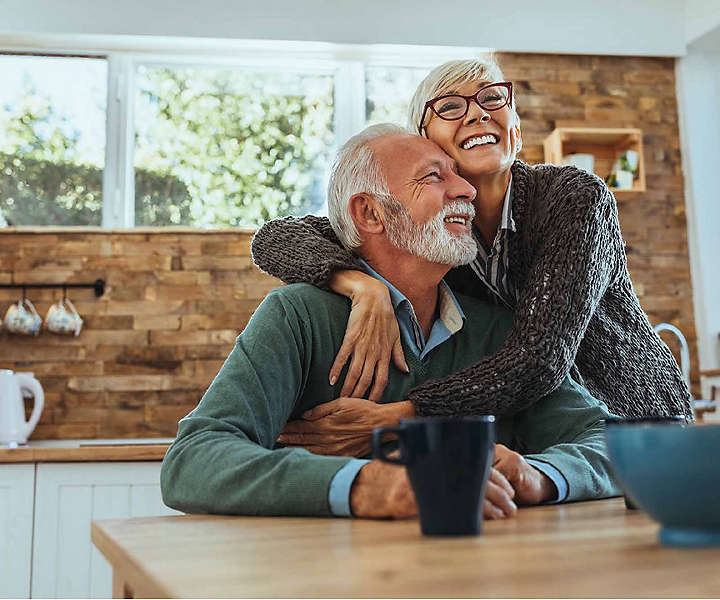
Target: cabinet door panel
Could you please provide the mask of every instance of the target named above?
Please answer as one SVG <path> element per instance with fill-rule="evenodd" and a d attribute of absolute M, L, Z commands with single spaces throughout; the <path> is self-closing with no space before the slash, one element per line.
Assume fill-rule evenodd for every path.
<path fill-rule="evenodd" d="M 93 519 L 125 518 L 133 516 L 154 516 L 177 513 L 162 504 L 159 483 L 160 463 L 154 462 L 137 463 L 75 463 L 38 465 L 36 497 L 35 542 L 33 554 L 32 597 L 86 598 L 90 597 L 111 598 L 112 580 L 110 567 L 90 541 L 90 524 Z"/>
<path fill-rule="evenodd" d="M 56 595 L 61 598 L 82 597 L 84 590 L 88 587 L 89 577 L 89 561 L 90 549 L 86 542 L 90 535 L 90 517 L 92 505 L 92 487 L 88 485 L 62 485 L 57 488 L 57 500 L 56 511 L 62 517 L 58 520 L 57 529 L 56 580 L 55 585 Z"/>
<path fill-rule="evenodd" d="M 130 515 L 131 502 L 130 497 L 132 489 L 136 486 L 96 485 L 94 489 L 92 520 L 125 518 Z M 94 598 L 105 598 L 111 596 L 112 569 L 96 547 L 92 544 L 90 559 L 90 568 L 89 597 Z"/>
<path fill-rule="evenodd" d="M 2 464 L 0 468 L 0 598 L 28 598 L 30 593 L 30 585 L 32 542 L 33 500 L 35 469 L 35 464 Z"/>

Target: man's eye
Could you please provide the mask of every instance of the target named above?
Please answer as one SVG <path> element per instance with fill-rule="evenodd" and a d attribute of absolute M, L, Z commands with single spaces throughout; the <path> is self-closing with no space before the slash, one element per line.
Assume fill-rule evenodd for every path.
<path fill-rule="evenodd" d="M 439 179 L 441 178 L 439 172 L 435 171 L 429 173 L 423 178 L 429 178 L 433 177 Z"/>

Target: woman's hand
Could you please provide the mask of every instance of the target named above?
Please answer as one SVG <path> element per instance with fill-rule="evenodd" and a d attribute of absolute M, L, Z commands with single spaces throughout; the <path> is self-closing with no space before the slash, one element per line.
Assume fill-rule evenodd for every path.
<path fill-rule="evenodd" d="M 303 414 L 301 419 L 288 422 L 278 438 L 278 442 L 288 446 L 302 447 L 315 454 L 359 457 L 369 455 L 371 448 L 371 432 L 376 427 L 397 425 L 400 418 L 410 418 L 416 414 L 410 401 L 405 401 L 388 404 L 379 404 L 360 398 L 341 397 L 333 401 L 319 405 Z"/>
<path fill-rule="evenodd" d="M 407 373 L 409 369 L 405 361 L 401 343 L 399 329 L 387 286 L 374 278 L 359 271 L 340 271 L 334 275 L 330 285 L 332 290 L 351 298 L 352 306 L 343 343 L 330 370 L 329 379 L 330 385 L 334 385 L 348 359 L 352 357 L 340 395 L 342 397 L 363 398 L 374 378 L 374 383 L 368 399 L 374 402 L 379 401 L 387 383 L 389 367 L 391 357 L 397 368 Z"/>

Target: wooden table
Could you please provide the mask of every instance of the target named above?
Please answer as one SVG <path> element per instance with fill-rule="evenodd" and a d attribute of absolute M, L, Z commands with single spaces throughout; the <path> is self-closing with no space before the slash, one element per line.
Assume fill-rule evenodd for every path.
<path fill-rule="evenodd" d="M 515 519 L 485 522 L 483 536 L 454 538 L 422 537 L 417 520 L 393 521 L 334 519 L 191 516 L 148 518 L 92 522 L 92 540 L 113 566 L 113 597 L 581 597 L 720 597 L 720 549 L 673 549 L 660 546 L 657 541 L 658 526 L 640 511 L 627 511 L 621 498 L 607 500 L 521 509 Z"/>

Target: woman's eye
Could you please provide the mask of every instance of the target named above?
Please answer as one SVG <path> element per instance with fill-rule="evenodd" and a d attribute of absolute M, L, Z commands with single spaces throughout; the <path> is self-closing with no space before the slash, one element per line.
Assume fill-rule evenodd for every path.
<path fill-rule="evenodd" d="M 437 109 L 438 113 L 443 113 L 460 109 L 460 103 L 452 101 L 454 102 L 450 102 L 442 103 Z"/>
<path fill-rule="evenodd" d="M 504 97 L 499 94 L 495 93 L 491 93 L 481 97 L 480 103 L 483 104 L 497 105 L 505 101 L 505 97 Z"/>

